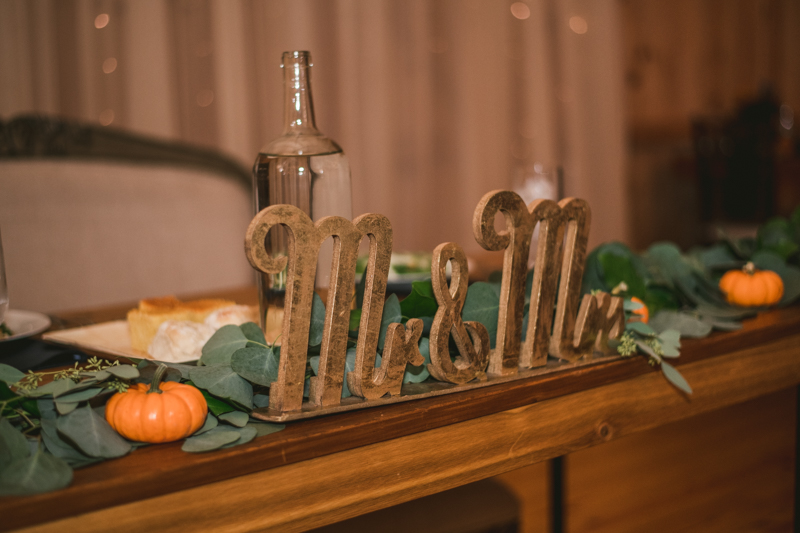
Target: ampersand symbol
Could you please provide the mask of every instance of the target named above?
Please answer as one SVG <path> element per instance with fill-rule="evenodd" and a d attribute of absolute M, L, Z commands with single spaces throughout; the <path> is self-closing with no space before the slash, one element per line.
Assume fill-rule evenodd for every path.
<path fill-rule="evenodd" d="M 468 289 L 468 273 L 466 257 L 460 246 L 455 243 L 443 243 L 434 250 L 431 270 L 433 291 L 439 306 L 433 321 L 430 336 L 430 349 L 431 363 L 428 367 L 429 372 L 437 380 L 458 384 L 469 382 L 484 372 L 489 361 L 490 342 L 486 327 L 478 322 L 463 322 L 461 316 Z M 448 346 L 451 333 L 459 352 L 455 361 L 451 360 Z M 446 266 L 449 261 L 452 266 L 451 282 L 448 287 L 446 276 Z"/>

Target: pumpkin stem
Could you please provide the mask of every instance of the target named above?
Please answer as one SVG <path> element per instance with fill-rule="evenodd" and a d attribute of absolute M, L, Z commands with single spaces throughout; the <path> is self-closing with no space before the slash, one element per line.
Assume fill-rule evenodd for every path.
<path fill-rule="evenodd" d="M 160 363 L 158 368 L 157 368 L 151 381 L 151 384 L 148 393 L 161 393 L 160 387 L 160 383 L 168 370 L 168 366 L 163 363 Z"/>
<path fill-rule="evenodd" d="M 753 262 L 748 262 L 744 265 L 743 270 L 743 272 L 750 275 L 754 275 L 756 271 L 756 268 Z"/>

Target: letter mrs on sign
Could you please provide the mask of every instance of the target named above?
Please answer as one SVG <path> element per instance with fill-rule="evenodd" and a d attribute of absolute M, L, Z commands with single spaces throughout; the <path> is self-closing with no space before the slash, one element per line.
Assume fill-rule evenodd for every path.
<path fill-rule="evenodd" d="M 280 420 L 302 417 L 300 411 L 317 414 L 409 399 L 400 396 L 406 365 L 425 363 L 418 346 L 424 324 L 418 319 L 389 326 L 380 367 L 375 367 L 392 247 L 391 223 L 383 215 L 365 214 L 351 221 L 338 217 L 326 217 L 314 224 L 302 210 L 290 205 L 275 205 L 258 212 L 247 230 L 245 250 L 252 267 L 267 274 L 288 270 L 278 379 L 270 388 L 269 414 L 261 413 L 262 418 Z M 512 191 L 491 191 L 480 200 L 472 220 L 476 241 L 487 250 L 504 251 L 496 345 L 492 351 L 486 326 L 477 322 L 462 322 L 461 315 L 468 288 L 467 258 L 457 243 L 442 243 L 433 252 L 431 280 L 438 308 L 431 327 L 429 372 L 437 380 L 451 384 L 451 393 L 547 365 L 548 355 L 568 362 L 591 359 L 594 350 L 606 351 L 608 339 L 618 337 L 625 329 L 622 299 L 602 293 L 580 296 L 590 219 L 589 205 L 581 199 L 538 200 L 528 205 Z M 334 251 L 318 373 L 312 380 L 308 402 L 302 403 L 314 285 L 319 248 L 328 237 L 333 239 Z M 364 236 L 369 237 L 369 257 L 365 275 L 366 287 L 357 343 L 355 369 L 346 376 L 351 394 L 364 399 L 341 406 L 351 300 L 359 245 Z M 533 231 L 539 225 L 539 237 L 530 298 L 529 318 L 524 344 L 522 335 L 527 265 Z M 277 224 L 287 227 L 290 241 L 288 257 L 270 258 L 265 247 L 266 234 Z M 495 214 L 503 214 L 507 229 L 497 232 L 494 226 Z M 449 346 L 451 336 L 459 352 L 453 360 Z M 445 274 L 447 263 L 453 268 L 449 284 Z"/>

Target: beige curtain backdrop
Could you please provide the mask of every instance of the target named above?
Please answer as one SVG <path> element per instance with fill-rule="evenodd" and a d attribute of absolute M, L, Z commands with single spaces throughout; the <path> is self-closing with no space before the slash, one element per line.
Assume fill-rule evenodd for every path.
<path fill-rule="evenodd" d="M 352 162 L 354 215 L 373 211 L 387 215 L 395 226 L 395 250 L 430 250 L 442 241 L 457 241 L 468 251 L 479 250 L 471 231 L 471 214 L 480 197 L 488 190 L 513 187 L 514 172 L 539 162 L 545 168 L 564 167 L 566 195 L 589 199 L 593 209 L 592 242 L 627 238 L 624 155 L 624 81 L 620 6 L 616 0 L 295 0 L 0 0 L 0 116 L 6 119 L 23 112 L 55 114 L 218 148 L 250 166 L 259 148 L 279 134 L 282 126 L 282 72 L 279 59 L 283 50 L 310 50 L 314 59 L 313 90 L 319 128 L 342 145 Z M 104 27 L 100 14 L 109 15 Z"/>

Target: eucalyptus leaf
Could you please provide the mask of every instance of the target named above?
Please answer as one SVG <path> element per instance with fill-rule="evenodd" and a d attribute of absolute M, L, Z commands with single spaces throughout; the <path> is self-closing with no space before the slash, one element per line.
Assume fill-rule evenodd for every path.
<path fill-rule="evenodd" d="M 239 432 L 232 428 L 230 429 L 218 426 L 200 435 L 187 438 L 181 448 L 184 452 L 199 453 L 215 450 L 238 440 L 241 436 Z"/>
<path fill-rule="evenodd" d="M 598 258 L 603 269 L 604 274 L 605 284 L 613 288 L 623 282 L 627 285 L 626 293 L 630 296 L 634 296 L 643 299 L 645 295 L 645 281 L 639 276 L 634 267 L 630 257 L 621 256 L 610 253 L 602 253 Z"/>
<path fill-rule="evenodd" d="M 661 362 L 661 367 L 663 375 L 675 386 L 687 394 L 692 394 L 692 389 L 686 380 L 675 367 L 665 362 Z"/>
<path fill-rule="evenodd" d="M 719 243 L 710 247 L 701 249 L 694 252 L 694 254 L 703 264 L 709 270 L 730 268 L 731 265 L 741 263 L 725 243 Z"/>
<path fill-rule="evenodd" d="M 202 348 L 202 355 L 200 359 L 203 365 L 209 365 L 207 366 L 229 364 L 232 354 L 247 345 L 248 339 L 242 331 L 239 326 L 229 324 L 218 329 Z"/>
<path fill-rule="evenodd" d="M 645 336 L 653 336 L 657 335 L 657 331 L 652 327 L 648 324 L 638 321 L 634 321 L 636 322 L 631 322 L 626 325 L 626 329 L 630 330 Z"/>
<path fill-rule="evenodd" d="M 431 363 L 430 356 L 429 337 L 422 337 L 419 342 L 419 350 L 425 360 L 425 363 L 419 366 L 408 364 L 403 378 L 403 383 L 418 383 L 423 381 L 430 376 L 427 366 Z"/>
<path fill-rule="evenodd" d="M 438 304 L 434 296 L 432 288 L 432 284 L 429 279 L 424 281 L 416 281 L 412 282 L 412 290 L 410 294 L 400 302 L 401 311 L 402 315 L 408 318 L 418 318 L 431 316 L 435 315 L 438 308 Z"/>
<path fill-rule="evenodd" d="M 741 322 L 731 320 L 727 320 L 708 316 L 700 316 L 700 320 L 711 326 L 715 329 L 723 331 L 732 331 L 737 330 L 742 328 Z"/>
<path fill-rule="evenodd" d="M 96 382 L 102 382 L 108 379 L 112 376 L 112 373 L 105 370 L 99 370 L 101 371 L 85 372 L 81 372 L 81 376 L 86 376 L 92 379 Z M 138 368 L 137 370 L 137 375 L 138 377 Z"/>
<path fill-rule="evenodd" d="M 4 381 L 0 380 L 0 401 L 3 401 L 17 397 L 18 395 L 11 391 L 9 387 Z"/>
<path fill-rule="evenodd" d="M 69 402 L 61 403 L 56 400 L 55 404 L 57 411 L 61 415 L 66 415 L 72 412 L 78 407 L 78 403 L 73 403 Z"/>
<path fill-rule="evenodd" d="M 680 302 L 678 298 L 671 290 L 664 287 L 656 286 L 648 286 L 644 300 L 650 314 L 653 315 L 663 309 L 678 309 L 680 306 Z"/>
<path fill-rule="evenodd" d="M 62 439 L 57 430 L 57 423 L 55 419 L 42 419 L 42 429 L 41 436 L 48 451 L 54 455 L 64 460 L 71 466 L 87 464 L 96 460 L 83 453 L 77 448 L 68 442 Z"/>
<path fill-rule="evenodd" d="M 35 454 L 15 461 L 0 473 L 0 495 L 26 495 L 47 492 L 63 488 L 71 483 L 73 475 L 72 470 L 67 463 L 51 454 L 46 452 L 40 448 Z"/>
<path fill-rule="evenodd" d="M 357 282 L 355 287 L 356 305 L 355 305 L 357 309 L 361 309 L 363 306 L 363 301 L 365 292 L 366 282 L 367 277 L 365 272 L 363 272 L 360 278 Z"/>
<path fill-rule="evenodd" d="M 40 418 L 45 419 L 53 419 L 57 418 L 57 415 L 53 399 L 48 398 L 40 398 L 36 400 L 37 408 L 40 414 Z"/>
<path fill-rule="evenodd" d="M 247 413 L 240 411 L 234 411 L 220 415 L 219 419 L 229 424 L 240 428 L 245 426 L 249 420 L 249 416 Z"/>
<path fill-rule="evenodd" d="M 258 437 L 263 436 L 277 432 L 283 430 L 286 426 L 282 424 L 267 423 L 259 422 L 250 422 L 247 427 L 253 427 L 256 429 Z"/>
<path fill-rule="evenodd" d="M 591 251 L 587 256 L 584 271 L 581 290 L 582 294 L 590 294 L 593 290 L 598 290 L 606 292 L 612 289 L 606 285 L 603 279 L 603 271 L 598 258 L 600 251 L 600 246 Z"/>
<path fill-rule="evenodd" d="M 309 346 L 317 346 L 321 345 L 323 336 L 326 311 L 325 304 L 316 292 L 313 295 L 313 299 L 311 313 L 311 318 L 309 330 Z"/>
<path fill-rule="evenodd" d="M 231 443 L 225 445 L 221 448 L 228 448 L 240 445 L 245 444 L 253 440 L 258 434 L 258 430 L 254 427 L 248 425 L 240 428 L 236 428 L 239 433 L 239 438 L 235 441 Z"/>
<path fill-rule="evenodd" d="M 794 266 L 788 264 L 776 254 L 766 251 L 759 251 L 753 255 L 752 262 L 760 269 L 773 271 L 781 277 L 784 285 L 784 292 L 779 304 L 781 307 L 787 305 L 797 300 L 800 295 L 800 269 Z"/>
<path fill-rule="evenodd" d="M 131 445 L 112 429 L 110 425 L 87 405 L 77 409 L 65 416 L 59 417 L 57 421 L 58 432 L 72 442 L 84 453 L 92 457 L 115 458 L 127 454 L 131 449 Z"/>
<path fill-rule="evenodd" d="M 200 389 L 206 401 L 209 410 L 213 415 L 218 416 L 222 414 L 236 410 L 237 408 L 225 401 L 215 397 L 207 392 L 206 390 Z"/>
<path fill-rule="evenodd" d="M 252 409 L 252 400 L 253 392 L 251 384 L 240 376 L 228 365 L 216 365 L 197 367 L 190 371 L 190 376 L 193 383 L 199 388 L 204 389 L 216 396 L 233 401 L 249 409 Z"/>
<path fill-rule="evenodd" d="M 662 357 L 653 350 L 654 349 L 645 343 L 645 342 L 638 340 L 635 341 L 639 349 L 660 363 L 662 362 Z"/>
<path fill-rule="evenodd" d="M 50 395 L 57 395 L 65 392 L 77 386 L 71 379 L 59 379 L 27 391 L 20 389 L 17 391 L 22 395 L 32 397 L 40 397 Z"/>
<path fill-rule="evenodd" d="M 253 397 L 253 403 L 256 408 L 264 408 L 269 406 L 269 396 L 266 394 L 255 394 Z"/>
<path fill-rule="evenodd" d="M 666 330 L 677 330 L 682 337 L 699 338 L 705 337 L 710 333 L 712 328 L 709 324 L 689 313 L 679 312 L 665 310 L 660 312 L 650 319 L 650 324 L 656 331 L 663 332 Z"/>
<path fill-rule="evenodd" d="M 121 379 L 130 380 L 134 379 L 139 377 L 139 370 L 135 367 L 131 365 L 116 365 L 108 367 L 103 370 Z"/>
<path fill-rule="evenodd" d="M 669 345 L 678 348 L 681 346 L 680 339 L 680 332 L 676 330 L 672 329 L 668 329 L 661 332 L 658 336 L 659 341 L 665 346 Z"/>
<path fill-rule="evenodd" d="M 217 418 L 213 414 L 209 412 L 207 416 L 206 420 L 203 426 L 194 433 L 193 436 L 196 436 L 211 430 L 218 426 L 219 423 Z"/>
<path fill-rule="evenodd" d="M 56 403 L 77 403 L 82 401 L 86 401 L 98 395 L 98 394 L 104 390 L 99 386 L 95 386 L 91 388 L 84 388 L 76 391 L 70 390 L 55 397 L 54 399 Z"/>
<path fill-rule="evenodd" d="M 423 330 L 422 335 L 425 336 L 429 336 L 430 334 L 431 329 L 434 317 L 420 317 L 421 322 L 422 320 L 423 326 Z"/>
<path fill-rule="evenodd" d="M 676 358 L 680 356 L 680 353 L 677 347 L 669 345 L 662 345 L 662 356 L 668 358 Z"/>
<path fill-rule="evenodd" d="M 65 396 L 70 395 L 88 390 L 100 390 L 101 387 L 100 382 L 93 378 L 88 378 L 83 380 L 64 391 L 53 393 L 53 398 L 57 399 Z"/>
<path fill-rule="evenodd" d="M 695 310 L 698 315 L 705 317 L 711 317 L 719 319 L 737 320 L 740 319 L 755 315 L 756 311 L 751 308 L 736 308 L 729 306 L 723 307 L 707 304 L 699 304 Z"/>
<path fill-rule="evenodd" d="M 401 323 L 403 314 L 401 308 L 399 300 L 396 294 L 391 294 L 384 303 L 378 343 L 378 349 L 382 354 L 383 348 L 384 350 L 385 339 L 389 325 L 393 323 Z"/>
<path fill-rule="evenodd" d="M 354 309 L 350 311 L 349 324 L 348 328 L 350 332 L 354 332 L 359 330 L 360 325 L 360 321 L 362 314 L 362 309 Z"/>
<path fill-rule="evenodd" d="M 8 365 L 0 363 L 0 380 L 10 385 L 18 382 L 25 377 L 25 374 L 17 369 Z"/>
<path fill-rule="evenodd" d="M 267 386 L 277 380 L 278 376 L 279 358 L 272 348 L 266 348 L 259 346 L 249 346 L 236 351 L 231 358 L 231 368 L 242 377 L 249 381 L 260 385 Z"/>
<path fill-rule="evenodd" d="M 623 309 L 626 311 L 633 311 L 644 308 L 644 305 L 639 302 L 635 302 L 627 298 L 623 302 Z"/>
<path fill-rule="evenodd" d="M 483 282 L 476 282 L 469 287 L 462 312 L 462 321 L 477 321 L 481 323 L 486 327 L 489 334 L 491 348 L 495 348 L 497 332 L 497 325 L 499 310 L 499 296 L 491 284 Z"/>
<path fill-rule="evenodd" d="M 253 322 L 247 322 L 239 326 L 242 332 L 251 344 L 253 343 L 264 346 L 267 346 L 267 342 L 263 332 L 257 324 Z"/>
<path fill-rule="evenodd" d="M 180 381 L 180 379 L 188 380 L 190 379 L 189 374 L 191 370 L 197 366 L 195 365 L 184 364 L 178 363 L 168 363 L 166 362 L 162 364 L 166 364 L 170 370 L 174 370 L 180 373 L 180 377 L 175 381 Z M 167 374 L 170 374 L 169 370 Z"/>
<path fill-rule="evenodd" d="M 29 455 L 29 448 L 25 436 L 11 424 L 9 420 L 5 418 L 0 418 L 0 471 L 1 471 L 16 460 L 24 458 Z"/>
<path fill-rule="evenodd" d="M 768 221 L 759 227 L 757 238 L 759 249 L 771 251 L 781 256 L 784 260 L 795 254 L 798 250 L 798 244 L 794 242 L 792 229 L 789 221 L 783 218 L 777 217 Z"/>

